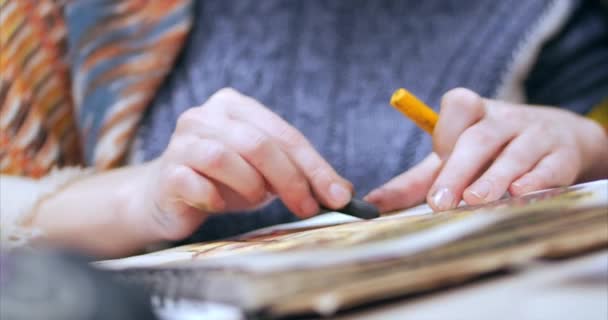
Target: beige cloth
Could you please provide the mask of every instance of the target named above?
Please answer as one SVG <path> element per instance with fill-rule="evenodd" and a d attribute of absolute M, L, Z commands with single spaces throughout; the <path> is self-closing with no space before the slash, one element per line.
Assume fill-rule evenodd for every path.
<path fill-rule="evenodd" d="M 32 218 L 36 207 L 42 200 L 74 181 L 90 174 L 93 170 L 74 167 L 69 167 L 58 170 L 54 170 L 48 175 L 41 179 L 34 179 L 25 177 L 6 175 L 0 175 L 0 246 L 4 249 L 10 250 L 16 247 L 24 246 L 33 239 L 43 235 L 43 230 L 24 225 L 25 222 Z"/>

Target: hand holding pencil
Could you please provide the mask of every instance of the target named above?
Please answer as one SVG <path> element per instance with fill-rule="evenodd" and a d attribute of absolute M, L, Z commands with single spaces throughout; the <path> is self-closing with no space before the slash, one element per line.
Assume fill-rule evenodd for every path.
<path fill-rule="evenodd" d="M 366 200 L 376 205 L 384 212 L 410 207 L 426 200 L 433 209 L 439 211 L 454 208 L 462 200 L 471 205 L 497 200 L 508 191 L 514 196 L 533 191 L 591 179 L 608 178 L 608 135 L 597 123 L 573 113 L 549 107 L 520 105 L 494 100 L 484 99 L 471 90 L 459 88 L 447 92 L 443 97 L 439 114 L 405 89 L 396 90 L 391 99 L 391 104 L 415 123 L 423 130 L 432 135 L 434 152 L 416 166 L 389 181 L 366 196 Z"/>

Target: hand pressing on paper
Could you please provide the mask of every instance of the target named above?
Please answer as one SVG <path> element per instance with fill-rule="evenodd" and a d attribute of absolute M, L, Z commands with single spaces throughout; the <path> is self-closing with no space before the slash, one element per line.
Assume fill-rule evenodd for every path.
<path fill-rule="evenodd" d="M 292 212 L 301 217 L 307 217 L 318 213 L 320 204 L 333 209 L 343 207 L 351 200 L 352 186 L 333 169 L 315 150 L 300 132 L 256 101 L 231 89 L 222 89 L 212 96 L 202 106 L 189 109 L 180 116 L 168 146 L 160 157 L 147 163 L 92 174 L 67 185 L 52 196 L 44 199 L 37 208 L 30 225 L 43 231 L 46 241 L 64 247 L 74 248 L 106 257 L 122 256 L 135 253 L 147 245 L 169 240 L 178 240 L 189 236 L 210 215 L 222 212 L 253 209 L 265 204 L 270 198 L 278 196 Z"/>
<path fill-rule="evenodd" d="M 486 99 L 469 90 L 459 88 L 447 92 L 442 99 L 439 120 L 433 132 L 434 152 L 416 166 L 368 194 L 365 199 L 377 205 L 383 212 L 405 208 L 420 203 L 425 199 L 434 210 L 439 211 L 456 207 L 461 200 L 472 205 L 485 203 L 499 199 L 507 192 L 516 195 L 547 188 L 566 185 L 581 181 L 608 177 L 608 137 L 605 131 L 593 121 L 568 111 L 548 107 L 521 105 Z"/>
<path fill-rule="evenodd" d="M 304 218 L 318 213 L 320 204 L 333 209 L 344 206 L 351 199 L 352 185 L 338 174 L 318 153 L 300 132 L 255 100 L 230 89 L 222 89 L 215 94 L 203 105 L 184 112 L 179 118 L 173 136 L 163 155 L 149 166 L 148 178 L 145 182 L 150 201 L 144 201 L 148 208 L 140 211 L 151 214 L 166 238 L 177 239 L 187 236 L 198 227 L 207 215 L 220 212 L 252 209 L 263 204 L 271 197 L 278 196 L 293 213 Z"/>

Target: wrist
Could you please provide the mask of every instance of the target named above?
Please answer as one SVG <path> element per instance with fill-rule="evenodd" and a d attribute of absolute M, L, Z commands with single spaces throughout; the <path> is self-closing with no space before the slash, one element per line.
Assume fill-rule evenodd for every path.
<path fill-rule="evenodd" d="M 151 161 L 140 166 L 131 179 L 126 179 L 121 187 L 117 189 L 117 196 L 119 209 L 115 211 L 121 215 L 120 219 L 126 223 L 132 233 L 137 236 L 139 242 L 144 246 L 161 242 L 166 240 L 162 235 L 153 217 L 156 213 L 153 198 L 150 194 L 152 175 L 158 166 L 158 161 Z"/>

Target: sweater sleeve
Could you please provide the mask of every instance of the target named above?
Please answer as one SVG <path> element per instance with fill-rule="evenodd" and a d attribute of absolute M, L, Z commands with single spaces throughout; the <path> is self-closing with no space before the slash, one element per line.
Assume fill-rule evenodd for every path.
<path fill-rule="evenodd" d="M 582 1 L 573 13 L 570 19 L 559 33 L 554 36 L 542 49 L 534 66 L 525 83 L 526 94 L 529 103 L 556 106 L 568 109 L 578 113 L 587 115 L 602 123 L 606 127 L 608 125 L 608 9 L 605 2 L 596 1 Z"/>

